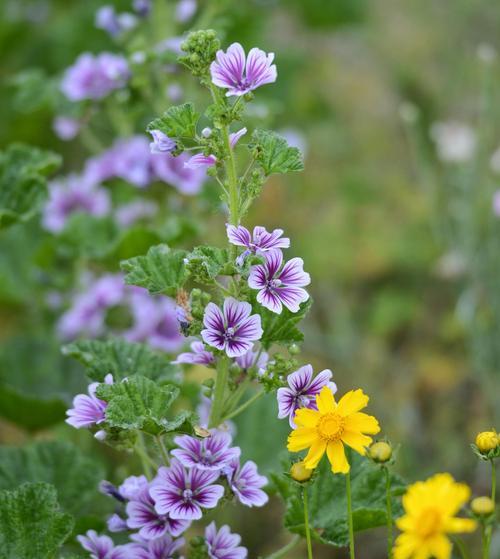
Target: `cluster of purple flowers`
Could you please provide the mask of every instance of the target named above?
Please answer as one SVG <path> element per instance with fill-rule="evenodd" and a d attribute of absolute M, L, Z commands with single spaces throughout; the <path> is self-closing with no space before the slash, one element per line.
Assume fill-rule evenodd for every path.
<path fill-rule="evenodd" d="M 132 29 L 137 25 L 138 21 L 137 17 L 135 15 L 128 12 L 116 13 L 114 6 L 110 5 L 105 5 L 100 7 L 96 13 L 95 20 L 95 26 L 99 29 L 106 31 L 111 37 L 117 37 L 126 32 Z"/>
<path fill-rule="evenodd" d="M 155 348 L 168 352 L 176 352 L 184 342 L 184 338 L 180 332 L 177 316 L 176 305 L 172 299 L 163 295 L 153 296 L 145 289 L 134 286 L 126 286 L 120 274 L 107 274 L 93 281 L 89 281 L 86 289 L 75 296 L 71 306 L 61 317 L 58 324 L 58 330 L 61 337 L 67 340 L 83 335 L 95 338 L 107 332 L 106 320 L 107 314 L 110 309 L 121 306 L 129 313 L 133 324 L 118 333 L 130 342 L 144 342 Z"/>

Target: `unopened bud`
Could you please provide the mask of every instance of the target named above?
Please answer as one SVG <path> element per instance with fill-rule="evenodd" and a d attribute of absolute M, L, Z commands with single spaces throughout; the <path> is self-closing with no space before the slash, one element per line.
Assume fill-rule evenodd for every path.
<path fill-rule="evenodd" d="M 293 464 L 290 470 L 290 474 L 293 479 L 298 482 L 304 482 L 310 479 L 312 475 L 314 470 L 306 468 L 303 461 L 301 461 Z"/>
<path fill-rule="evenodd" d="M 204 127 L 201 133 L 204 138 L 206 138 L 210 137 L 212 133 L 212 129 L 208 127 Z"/>
<path fill-rule="evenodd" d="M 471 509 L 473 513 L 479 516 L 487 516 L 493 513 L 495 508 L 495 504 L 491 498 L 486 496 L 474 498 L 471 502 Z"/>
<path fill-rule="evenodd" d="M 379 441 L 371 445 L 368 451 L 368 455 L 374 462 L 381 463 L 386 463 L 391 459 L 392 455 L 392 449 L 389 443 L 383 441 Z"/>
<path fill-rule="evenodd" d="M 300 353 L 300 347 L 298 346 L 299 345 L 294 343 L 290 345 L 288 349 L 290 354 L 295 355 L 299 353 Z"/>
<path fill-rule="evenodd" d="M 488 431 L 480 432 L 476 437 L 475 443 L 478 449 L 482 453 L 486 453 L 497 448 L 499 444 L 499 435 L 494 430 Z"/>

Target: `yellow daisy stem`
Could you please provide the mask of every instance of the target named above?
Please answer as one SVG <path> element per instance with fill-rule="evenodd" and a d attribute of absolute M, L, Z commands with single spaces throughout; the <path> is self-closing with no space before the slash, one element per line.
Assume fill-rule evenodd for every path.
<path fill-rule="evenodd" d="M 453 539 L 459 551 L 462 558 L 463 559 L 469 559 L 469 555 L 466 548 L 464 542 L 458 537 L 453 538 Z"/>
<path fill-rule="evenodd" d="M 483 559 L 488 559 L 490 554 L 490 547 L 493 529 L 493 525 L 483 526 Z M 496 472 L 495 463 L 493 459 L 491 459 L 491 498 L 494 504 L 496 500 Z"/>
<path fill-rule="evenodd" d="M 391 483 L 389 469 L 383 465 L 383 468 L 386 480 L 386 504 L 387 526 L 387 543 L 388 559 L 392 559 L 393 537 L 393 528 L 392 513 L 391 490 Z"/>
<path fill-rule="evenodd" d="M 308 502 L 307 489 L 305 486 L 303 489 L 304 519 L 307 547 L 308 559 L 313 559 L 312 547 L 310 529 L 309 523 L 308 506 Z"/>
<path fill-rule="evenodd" d="M 351 485 L 350 472 L 347 472 L 346 477 L 346 483 L 347 505 L 348 526 L 349 530 L 349 541 L 350 559 L 355 559 L 354 535 L 353 520 L 352 510 L 352 506 Z"/>
<path fill-rule="evenodd" d="M 491 497 L 492 500 L 495 504 L 496 498 L 496 472 L 495 463 L 493 459 L 490 460 L 491 463 L 492 473 L 491 483 L 492 487 L 491 492 L 492 490 Z"/>

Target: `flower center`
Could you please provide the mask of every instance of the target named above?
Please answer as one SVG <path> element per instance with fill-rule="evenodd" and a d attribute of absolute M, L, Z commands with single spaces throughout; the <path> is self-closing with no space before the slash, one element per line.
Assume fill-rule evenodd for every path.
<path fill-rule="evenodd" d="M 432 537 L 440 532 L 442 527 L 442 516 L 438 510 L 434 508 L 427 508 L 422 511 L 419 516 L 416 525 L 416 533 L 423 539 L 427 539 Z"/>
<path fill-rule="evenodd" d="M 345 427 L 345 419 L 337 413 L 328 413 L 321 417 L 316 428 L 320 438 L 327 441 L 337 441 L 341 436 Z"/>
<path fill-rule="evenodd" d="M 282 281 L 279 279 L 270 279 L 268 283 L 268 287 L 272 290 L 276 288 L 278 288 L 282 286 Z"/>
<path fill-rule="evenodd" d="M 182 494 L 183 498 L 185 501 L 189 501 L 192 499 L 193 493 L 191 489 L 185 489 Z"/>
<path fill-rule="evenodd" d="M 299 408 L 302 408 L 309 407 L 310 400 L 308 396 L 304 395 L 298 395 L 296 398 L 296 403 Z"/>
<path fill-rule="evenodd" d="M 228 327 L 225 332 L 224 335 L 225 340 L 232 340 L 234 336 L 235 332 L 235 328 L 233 327 Z"/>

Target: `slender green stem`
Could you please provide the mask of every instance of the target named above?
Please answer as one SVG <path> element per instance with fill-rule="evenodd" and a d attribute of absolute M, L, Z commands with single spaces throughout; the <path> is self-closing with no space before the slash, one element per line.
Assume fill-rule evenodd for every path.
<path fill-rule="evenodd" d="M 138 437 L 136 444 L 134 448 L 136 452 L 141 460 L 142 466 L 145 474 L 148 479 L 153 478 L 152 473 L 157 469 L 157 465 L 150 457 L 147 452 L 143 435 L 140 431 Z"/>
<path fill-rule="evenodd" d="M 463 559 L 469 559 L 469 555 L 462 539 L 458 537 L 454 537 L 456 538 L 453 538 L 455 544 L 459 551 L 462 558 Z"/>
<path fill-rule="evenodd" d="M 354 536 L 353 522 L 352 509 L 351 483 L 350 475 L 350 471 L 346 475 L 346 483 L 347 505 L 348 524 L 349 532 L 349 541 L 350 559 L 355 559 Z"/>
<path fill-rule="evenodd" d="M 491 476 L 491 498 L 494 503 L 495 503 L 496 499 L 496 469 L 494 459 L 490 460 L 491 464 L 492 471 Z"/>
<path fill-rule="evenodd" d="M 295 535 L 290 542 L 275 552 L 268 556 L 264 559 L 279 559 L 283 557 L 287 557 L 288 552 L 292 550 L 296 546 L 300 540 L 300 536 Z"/>
<path fill-rule="evenodd" d="M 491 542 L 493 530 L 493 524 L 484 525 L 483 523 L 482 533 L 483 555 L 483 559 L 489 559 Z M 491 465 L 491 498 L 494 504 L 496 500 L 496 474 L 495 461 L 490 459 Z"/>
<path fill-rule="evenodd" d="M 209 424 L 209 428 L 217 427 L 221 422 L 223 412 L 224 404 L 225 390 L 228 382 L 229 372 L 229 360 L 225 355 L 219 359 L 216 375 L 214 394 L 210 417 Z"/>
<path fill-rule="evenodd" d="M 313 558 L 310 529 L 309 522 L 308 507 L 308 503 L 307 488 L 304 486 L 303 491 L 304 519 L 307 547 L 308 559 L 313 559 Z"/>
<path fill-rule="evenodd" d="M 265 393 L 263 389 L 255 394 L 247 400 L 244 403 L 224 417 L 222 421 L 224 421 L 232 418 L 238 415 L 257 400 Z"/>
<path fill-rule="evenodd" d="M 391 490 L 391 483 L 389 469 L 383 465 L 383 468 L 386 480 L 386 504 L 387 526 L 387 547 L 388 559 L 392 559 L 393 537 L 393 528 L 392 513 Z"/>
<path fill-rule="evenodd" d="M 489 527 L 485 526 L 483 522 L 482 529 L 482 559 L 489 559 L 489 548 L 490 538 Z"/>
<path fill-rule="evenodd" d="M 239 199 L 238 184 L 235 161 L 232 147 L 230 146 L 229 130 L 229 126 L 224 126 L 222 132 L 228 159 L 226 167 L 227 179 L 229 191 L 229 213 L 230 223 L 237 226 L 239 221 Z"/>
<path fill-rule="evenodd" d="M 159 448 L 164 464 L 168 466 L 170 463 L 168 452 L 160 435 L 159 435 L 155 437 L 155 438 Z"/>

